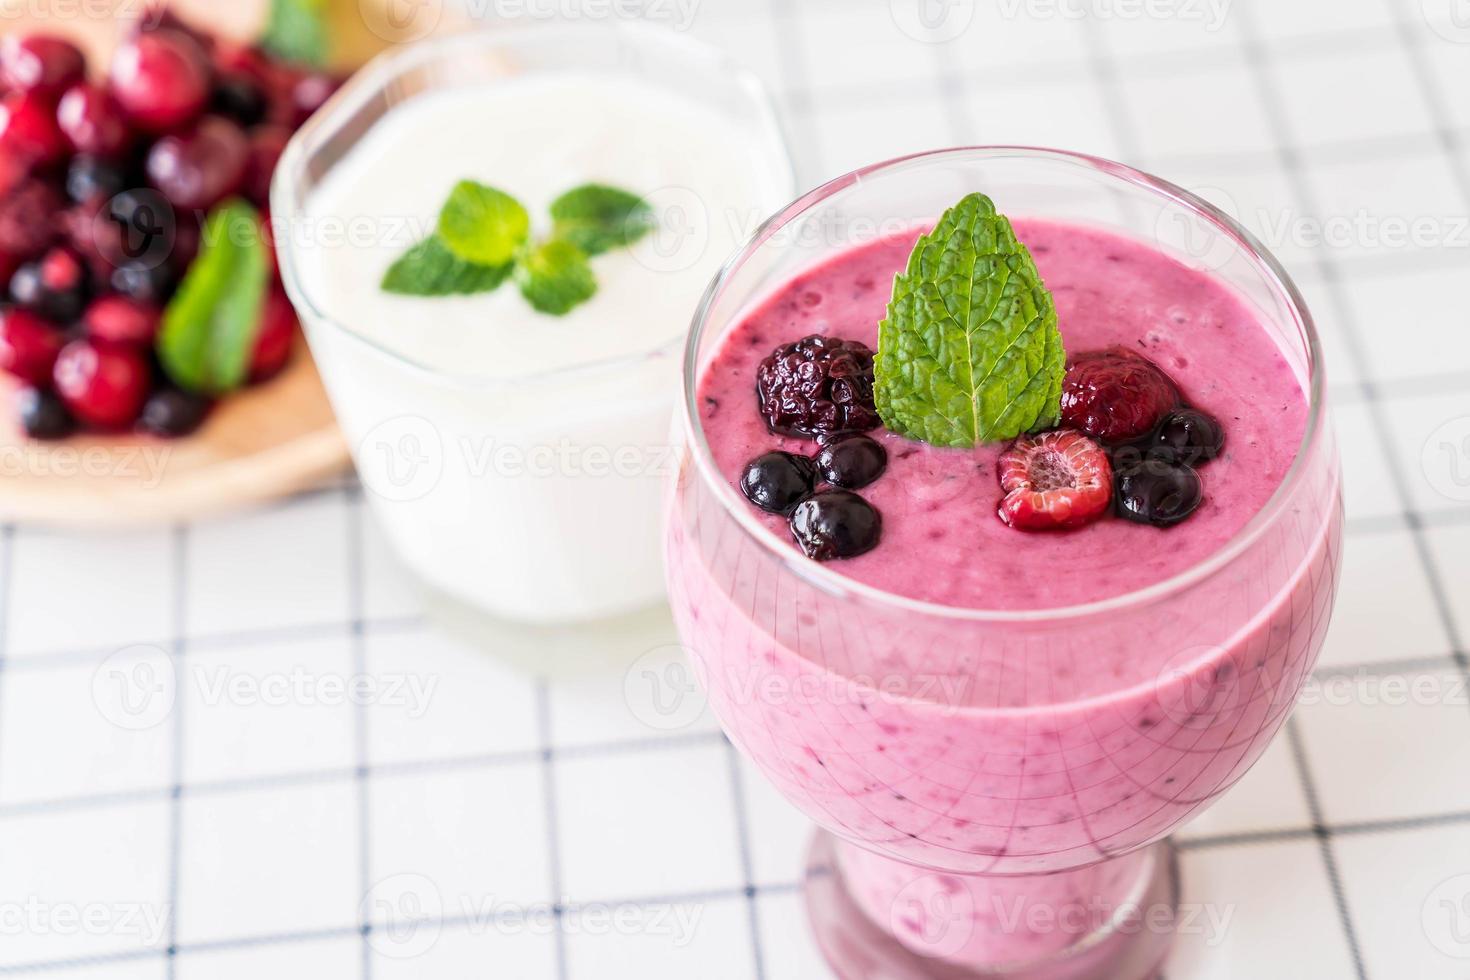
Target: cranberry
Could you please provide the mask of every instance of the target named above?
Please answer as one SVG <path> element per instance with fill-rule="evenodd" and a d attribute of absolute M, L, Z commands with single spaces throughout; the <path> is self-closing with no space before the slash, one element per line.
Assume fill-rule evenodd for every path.
<path fill-rule="evenodd" d="M 291 353 L 297 325 L 296 315 L 284 291 L 275 285 L 268 292 L 262 309 L 260 325 L 256 338 L 249 371 L 249 381 L 260 382 L 275 376 L 285 365 Z"/>
<path fill-rule="evenodd" d="M 165 136 L 155 144 L 148 156 L 147 171 L 150 182 L 177 208 L 206 210 L 241 187 L 249 157 L 249 147 L 244 133 L 236 123 L 218 116 L 209 116 L 187 134 Z"/>
<path fill-rule="evenodd" d="M 64 204 L 59 194 L 50 184 L 37 179 L 28 179 L 0 200 L 0 252 L 22 259 L 29 259 L 41 253 L 54 239 L 53 220 Z"/>
<path fill-rule="evenodd" d="M 63 345 L 62 334 L 56 326 L 28 310 L 12 308 L 0 315 L 0 369 L 33 384 L 43 385 L 49 383 L 54 365 Z"/>
<path fill-rule="evenodd" d="M 95 85 L 81 84 L 70 88 L 62 97 L 57 108 L 57 118 L 60 128 L 78 152 L 106 158 L 120 157 L 131 143 L 131 133 L 122 108 L 108 91 Z"/>
<path fill-rule="evenodd" d="M 75 431 L 75 421 L 59 397 L 49 390 L 33 387 L 26 387 L 17 391 L 15 398 L 16 411 L 26 435 L 33 439 L 56 440 L 65 438 Z"/>
<path fill-rule="evenodd" d="M 137 35 L 118 50 L 111 67 L 110 80 L 113 93 L 125 111 L 137 126 L 152 133 L 162 133 L 189 123 L 201 113 L 208 100 L 211 89 L 210 67 L 204 50 L 194 38 L 176 29 L 161 29 Z"/>
<path fill-rule="evenodd" d="M 61 38 L 47 35 L 9 35 L 0 40 L 0 80 L 11 89 L 26 92 L 36 92 L 53 96 L 83 79 L 86 69 L 85 56 L 75 45 Z"/>
<path fill-rule="evenodd" d="M 259 208 L 266 208 L 269 204 L 271 182 L 277 165 L 291 136 L 291 132 L 285 127 L 267 124 L 258 128 L 250 134 L 250 150 L 243 193 Z"/>
<path fill-rule="evenodd" d="M 118 429 L 129 425 L 138 417 L 148 393 L 151 373 L 147 357 L 135 347 L 84 338 L 73 341 L 63 348 L 55 364 L 54 375 L 56 390 L 72 413 L 88 424 L 105 429 Z"/>
<path fill-rule="evenodd" d="M 167 438 L 175 438 L 188 435 L 197 430 L 204 420 L 213 402 L 203 395 L 174 388 L 165 388 L 157 391 L 149 397 L 142 410 L 138 425 L 144 431 Z"/>
<path fill-rule="evenodd" d="M 146 346 L 151 345 L 157 333 L 161 319 L 161 312 L 159 308 L 118 295 L 109 295 L 95 300 L 87 309 L 83 317 L 83 323 L 89 336 L 102 340 Z"/>
<path fill-rule="evenodd" d="M 39 93 L 16 92 L 6 96 L 0 104 L 0 154 L 12 155 L 35 165 L 45 166 L 57 162 L 67 154 L 69 145 L 56 120 L 55 106 L 50 97 Z"/>

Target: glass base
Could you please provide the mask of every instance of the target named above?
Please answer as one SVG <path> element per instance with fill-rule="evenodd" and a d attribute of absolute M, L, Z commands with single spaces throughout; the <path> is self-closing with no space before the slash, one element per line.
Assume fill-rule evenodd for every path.
<path fill-rule="evenodd" d="M 1173 941 L 1179 898 L 1178 854 L 1168 840 L 1089 869 L 1050 875 L 1020 876 L 959 876 L 927 871 L 859 850 L 819 830 L 810 848 L 804 890 L 809 917 L 819 947 L 839 980 L 1150 980 L 1158 976 Z"/>

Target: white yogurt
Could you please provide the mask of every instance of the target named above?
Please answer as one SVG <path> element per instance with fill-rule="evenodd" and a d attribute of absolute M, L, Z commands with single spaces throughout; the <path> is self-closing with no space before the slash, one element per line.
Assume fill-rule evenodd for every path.
<path fill-rule="evenodd" d="M 671 467 L 670 422 L 681 342 L 701 295 L 722 262 L 757 223 L 791 196 L 789 166 L 780 143 L 702 102 L 621 73 L 555 72 L 484 82 L 423 94 L 387 111 L 311 192 L 289 230 L 298 301 L 316 359 L 377 513 L 404 560 L 430 584 L 502 618 L 541 623 L 584 620 L 633 611 L 662 595 L 659 538 L 664 481 Z M 434 221 L 454 184 L 468 178 L 515 196 L 532 215 L 533 235 L 550 232 L 549 203 L 584 182 L 606 183 L 649 198 L 660 226 L 634 246 L 591 259 L 599 290 L 592 299 L 562 318 L 535 313 L 511 281 L 489 294 L 435 299 L 389 295 L 378 288 L 385 271 Z"/>

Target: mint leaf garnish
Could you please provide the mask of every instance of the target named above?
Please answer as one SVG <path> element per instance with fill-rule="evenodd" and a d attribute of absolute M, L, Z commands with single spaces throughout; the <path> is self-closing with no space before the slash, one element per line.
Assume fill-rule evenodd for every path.
<path fill-rule="evenodd" d="M 597 287 L 587 256 L 580 248 L 566 241 L 552 239 L 530 250 L 516 265 L 514 275 L 523 295 L 538 312 L 562 316 L 595 294 Z"/>
<path fill-rule="evenodd" d="M 324 67 L 328 59 L 330 44 L 325 18 L 326 0 L 272 0 L 267 25 L 259 43 L 262 48 L 281 59 L 304 64 L 317 68 Z"/>
<path fill-rule="evenodd" d="M 525 209 L 516 199 L 501 191 L 472 181 L 461 181 L 453 190 L 439 217 L 438 232 L 449 250 L 460 259 L 476 265 L 498 266 L 511 261 L 528 238 L 530 221 Z"/>
<path fill-rule="evenodd" d="M 438 235 L 431 235 L 408 251 L 389 268 L 383 279 L 381 287 L 385 292 L 418 296 L 466 295 L 492 291 L 500 286 L 511 273 L 513 262 L 491 267 L 464 262 L 452 253 Z"/>
<path fill-rule="evenodd" d="M 652 229 L 653 210 L 643 199 L 626 191 L 600 184 L 586 184 L 565 193 L 551 204 L 550 212 L 554 222 L 554 237 L 570 242 L 590 256 L 615 248 L 630 245 Z"/>
<path fill-rule="evenodd" d="M 171 379 L 181 387 L 215 395 L 239 387 L 245 380 L 271 272 L 257 211 L 244 201 L 232 200 L 219 205 L 208 217 L 201 238 L 200 251 L 164 312 L 156 346 L 161 363 Z"/>
<path fill-rule="evenodd" d="M 1057 421 L 1065 359 L 1054 303 L 1027 248 L 1019 242 L 1010 223 L 987 196 L 975 192 L 946 212 L 932 232 L 918 239 L 904 273 L 896 276 L 887 318 L 881 322 L 875 369 L 875 402 L 884 423 L 892 431 L 939 446 L 970 447 L 978 443 L 1008 439 Z"/>

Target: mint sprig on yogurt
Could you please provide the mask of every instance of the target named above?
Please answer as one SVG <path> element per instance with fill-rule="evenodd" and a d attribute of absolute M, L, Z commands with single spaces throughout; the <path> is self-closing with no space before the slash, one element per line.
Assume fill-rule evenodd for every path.
<path fill-rule="evenodd" d="M 1018 240 L 1009 221 L 986 195 L 974 192 L 946 212 L 932 231 L 918 239 L 904 272 L 896 276 L 888 314 L 880 325 L 875 367 L 875 405 L 885 425 L 894 432 L 938 446 L 970 448 L 979 443 L 1012 439 L 1029 431 L 1054 425 L 1059 417 L 1065 358 L 1055 305 L 1027 248 Z"/>
<path fill-rule="evenodd" d="M 582 185 L 557 198 L 551 205 L 552 236 L 540 241 L 532 239 L 530 214 L 514 197 L 498 189 L 467 180 L 456 185 L 437 220 L 435 232 L 411 248 L 388 269 L 380 287 L 387 293 L 427 297 L 469 295 L 493 291 L 511 277 L 535 310 L 551 315 L 564 315 L 596 294 L 597 285 L 589 257 L 619 247 L 627 247 L 651 230 L 653 213 L 645 201 L 629 192 L 599 184 Z"/>

